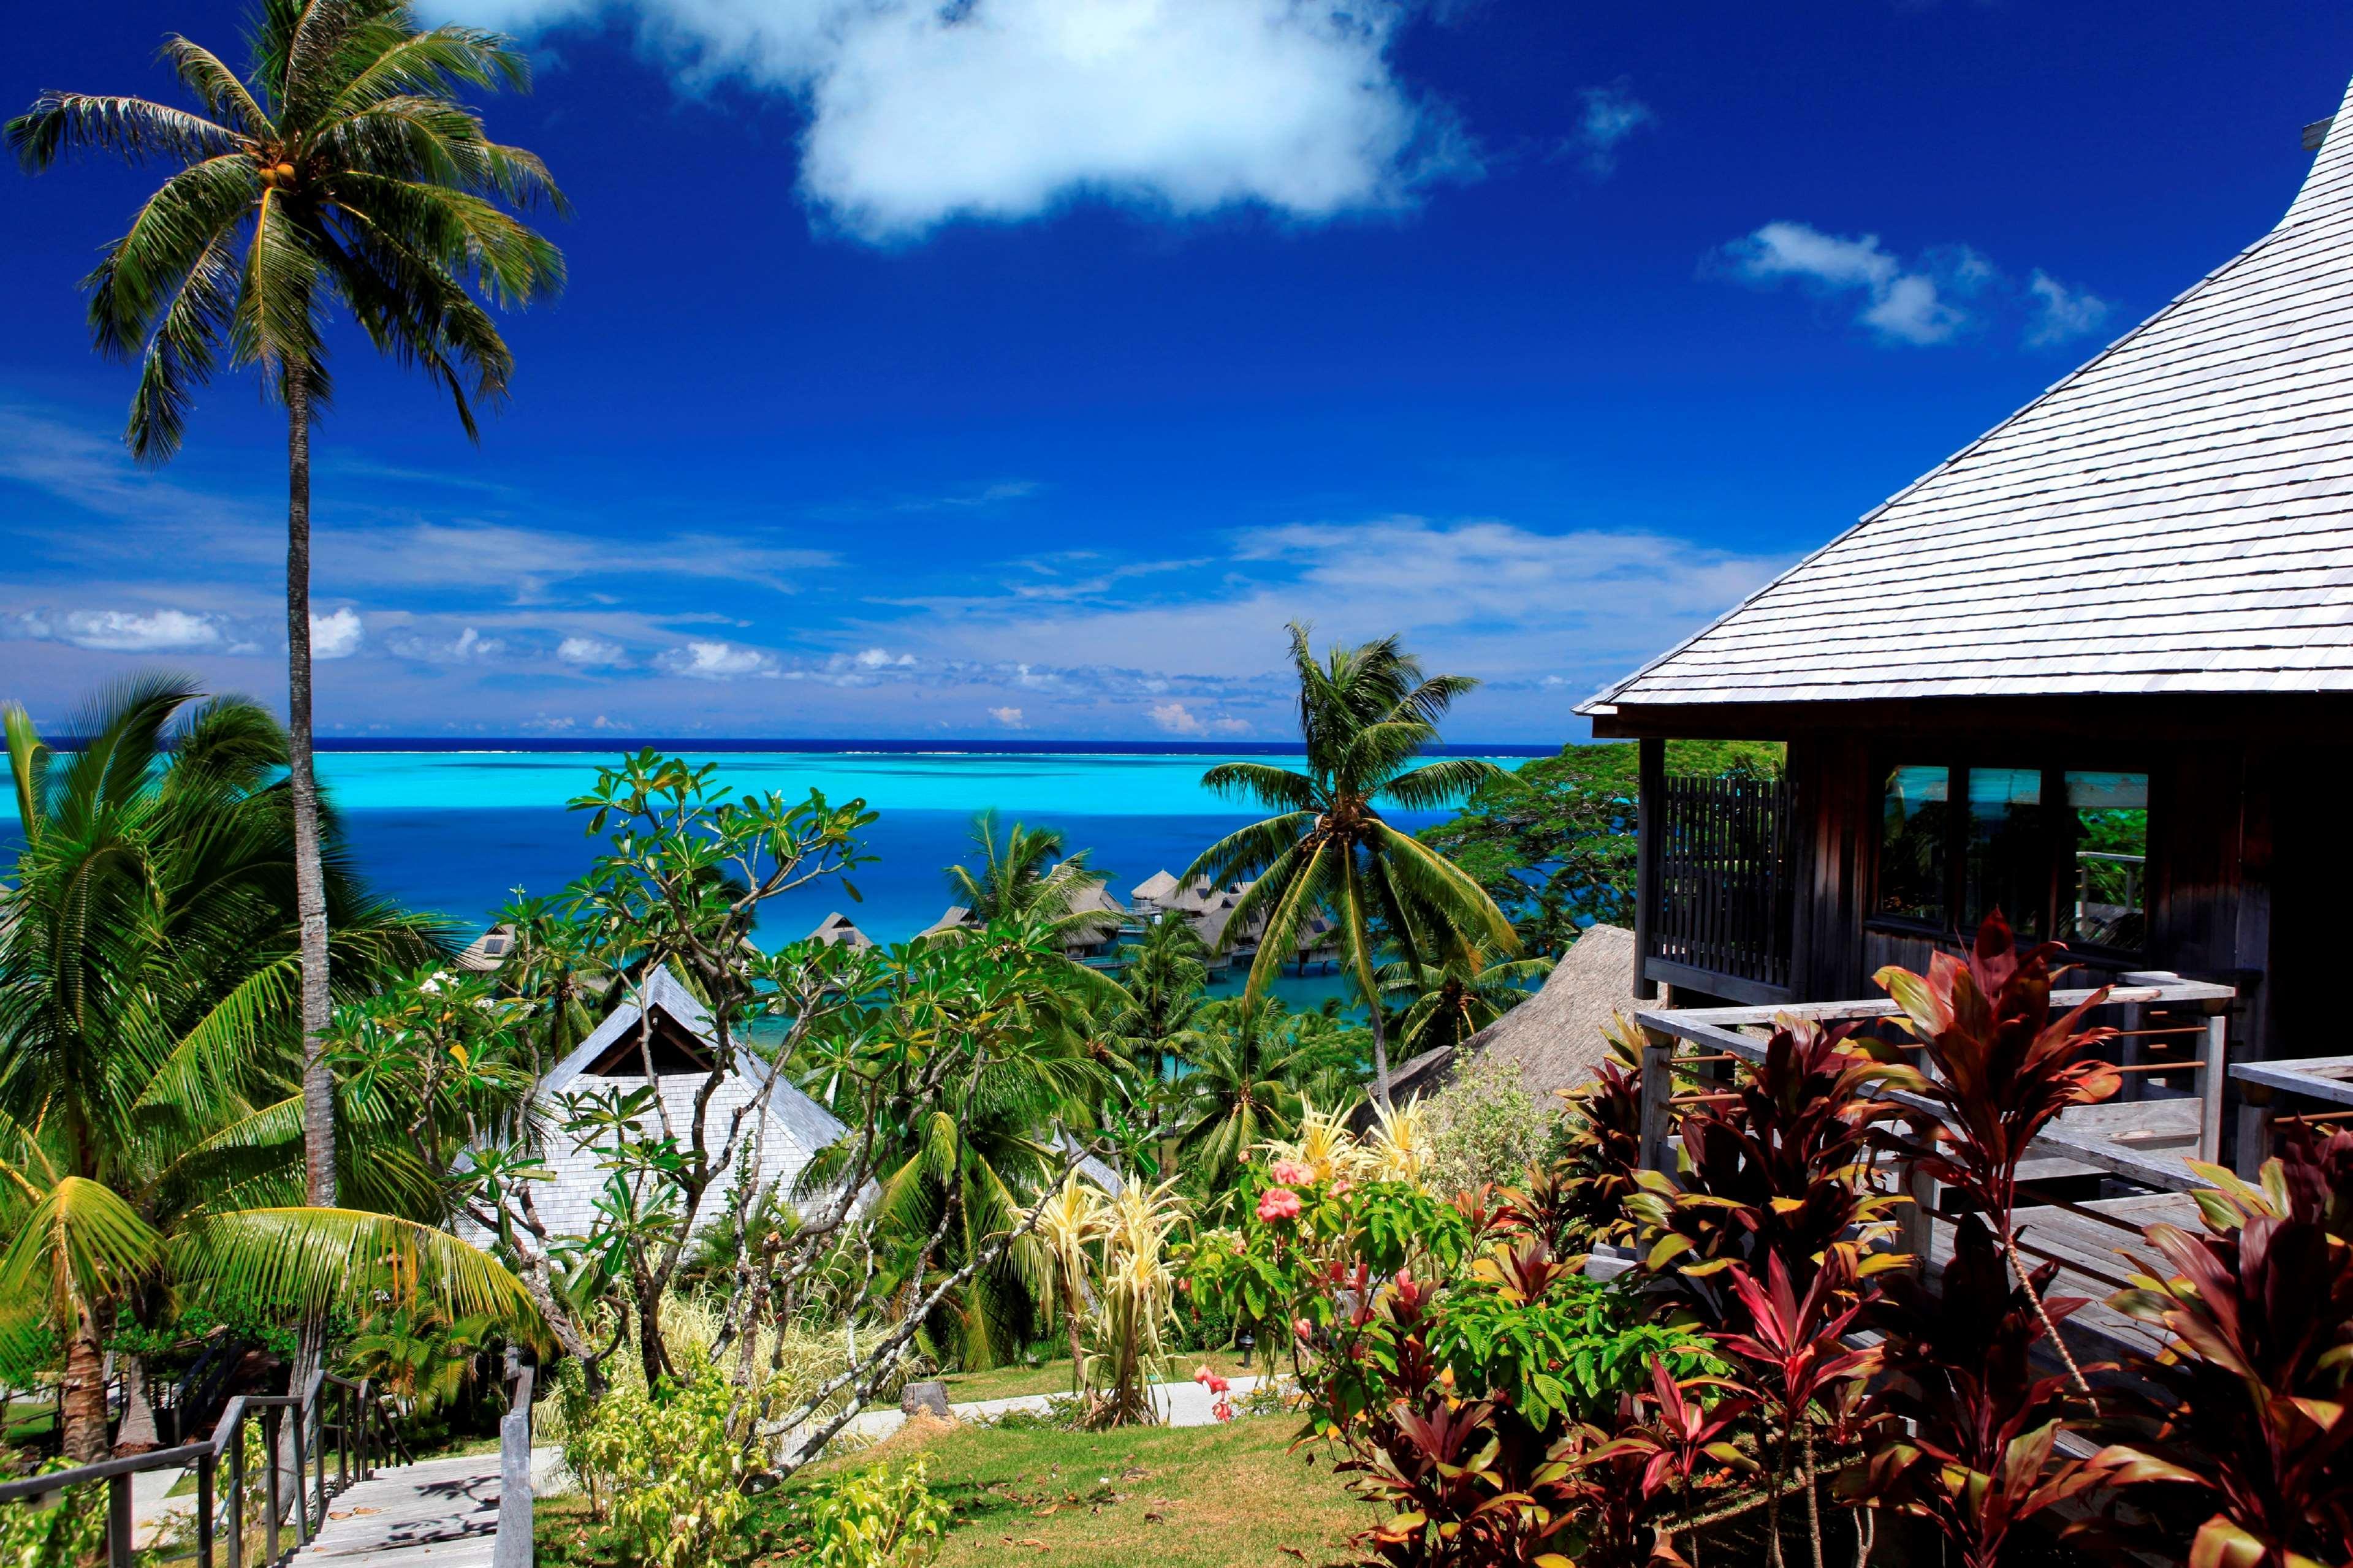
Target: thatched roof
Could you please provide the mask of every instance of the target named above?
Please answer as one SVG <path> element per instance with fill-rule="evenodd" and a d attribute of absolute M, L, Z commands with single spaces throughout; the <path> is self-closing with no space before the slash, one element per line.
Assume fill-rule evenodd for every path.
<path fill-rule="evenodd" d="M 1179 889 L 1180 885 L 1176 878 L 1164 868 L 1134 888 L 1131 892 L 1131 900 L 1138 903 L 1154 903 L 1164 902 Z"/>
<path fill-rule="evenodd" d="M 1615 1011 L 1633 1012 L 1633 932 L 1621 927 L 1599 925 L 1588 927 L 1562 956 L 1540 990 L 1457 1047 L 1430 1051 L 1400 1066 L 1392 1076 L 1392 1097 L 1435 1093 L 1472 1059 L 1517 1062 L 1525 1089 L 1543 1104 L 1558 1089 L 1574 1088 L 1589 1079 L 1610 1051 L 1600 1032 Z"/>
<path fill-rule="evenodd" d="M 968 907 L 958 904 L 951 904 L 935 922 L 917 934 L 919 939 L 943 935 L 959 930 L 976 928 L 980 924 Z"/>

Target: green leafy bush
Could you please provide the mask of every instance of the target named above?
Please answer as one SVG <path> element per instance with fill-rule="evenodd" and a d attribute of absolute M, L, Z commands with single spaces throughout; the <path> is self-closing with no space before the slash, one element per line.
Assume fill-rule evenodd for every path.
<path fill-rule="evenodd" d="M 103 1550 L 107 1489 L 103 1483 L 89 1483 L 65 1490 L 56 1505 L 43 1510 L 19 1503 L 0 1508 L 0 1568 L 48 1568 L 100 1559 Z M 45 1462 L 33 1473 L 48 1473 L 73 1467 L 62 1458 Z"/>
<path fill-rule="evenodd" d="M 1428 1179 L 1440 1192 L 1474 1191 L 1486 1184 L 1509 1185 L 1522 1180 L 1524 1172 L 1544 1156 L 1556 1117 L 1529 1095 L 1515 1062 L 1481 1058 L 1428 1103 L 1433 1158 Z"/>
<path fill-rule="evenodd" d="M 903 1467 L 876 1466 L 850 1477 L 812 1508 L 808 1539 L 814 1568 L 920 1568 L 936 1556 L 952 1512 L 947 1504 L 931 1492 L 925 1462 L 920 1457 Z"/>
<path fill-rule="evenodd" d="M 604 1521 L 610 1539 L 628 1561 L 674 1568 L 698 1568 L 717 1559 L 750 1509 L 744 1485 L 753 1468 L 745 1445 L 730 1437 L 729 1416 L 739 1393 L 716 1373 L 707 1371 L 681 1384 L 662 1382 L 652 1396 L 629 1391 L 610 1391 L 574 1426 L 564 1446 L 565 1461 L 587 1491 L 593 1511 Z"/>

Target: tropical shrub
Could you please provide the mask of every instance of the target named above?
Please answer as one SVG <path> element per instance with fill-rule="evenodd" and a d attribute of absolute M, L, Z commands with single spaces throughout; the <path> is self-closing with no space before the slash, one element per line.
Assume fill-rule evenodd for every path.
<path fill-rule="evenodd" d="M 812 1506 L 807 1534 L 813 1568 L 919 1568 L 935 1556 L 952 1512 L 947 1504 L 930 1491 L 925 1461 L 919 1458 L 902 1467 L 875 1466 L 849 1477 Z"/>
<path fill-rule="evenodd" d="M 729 1430 L 739 1392 L 715 1372 L 705 1372 L 679 1384 L 664 1381 L 650 1394 L 613 1389 L 596 1401 L 562 1447 L 565 1463 L 587 1493 L 593 1512 L 606 1524 L 608 1540 L 628 1562 L 668 1568 L 697 1568 L 717 1558 L 751 1508 L 743 1484 L 757 1472 L 747 1444 L 735 1440 Z"/>
<path fill-rule="evenodd" d="M 57 1568 L 62 1564 L 93 1563 L 102 1559 L 105 1541 L 107 1486 L 96 1481 L 63 1490 L 50 1507 L 38 1509 L 24 1504 L 0 1506 L 0 1568 Z M 59 1457 L 40 1464 L 33 1473 L 47 1473 L 73 1467 L 78 1461 Z"/>
<path fill-rule="evenodd" d="M 2194 1563 L 2285 1565 L 2353 1561 L 2353 1419 L 2347 1391 L 2353 1375 L 2353 1131 L 2321 1140 L 2294 1139 L 2252 1186 L 2219 1166 L 2196 1167 L 2216 1188 L 2198 1194 L 2206 1234 L 2195 1237 L 2169 1224 L 2149 1226 L 2146 1237 L 2170 1272 L 2144 1260 L 2135 1288 L 2113 1299 L 2117 1309 L 2163 1330 L 2171 1337 L 2167 1355 L 2147 1371 L 2165 1398 L 2138 1476 L 2194 1485 L 2211 1496 L 2214 1511 L 2199 1528 L 2190 1551 Z"/>
<path fill-rule="evenodd" d="M 1873 1188 L 1869 1157 L 1890 1142 L 1881 1131 L 1902 1109 L 1874 1092 L 1893 1085 L 1915 1086 L 1920 1076 L 1875 1054 L 1849 1028 L 1799 1024 L 1774 1029 L 1761 1063 L 1745 1064 L 1720 1100 L 1700 1104 L 1680 1121 L 1682 1151 L 1675 1174 L 1641 1171 L 1624 1207 L 1641 1221 L 1644 1267 L 1676 1284 L 1707 1322 L 1739 1329 L 1753 1321 L 1743 1309 L 1751 1293 L 1726 1288 L 1727 1270 L 1760 1275 L 1778 1266 L 1802 1295 L 1835 1244 L 1846 1238 L 1866 1243 L 1884 1236 L 1889 1211 L 1905 1200 Z M 1855 1262 L 1853 1281 L 1909 1260 L 1883 1250 Z"/>
<path fill-rule="evenodd" d="M 1428 1179 L 1440 1192 L 1472 1191 L 1487 1184 L 1508 1184 L 1545 1157 L 1553 1117 L 1537 1105 L 1524 1085 L 1516 1063 L 1482 1058 L 1425 1103 L 1432 1157 Z"/>

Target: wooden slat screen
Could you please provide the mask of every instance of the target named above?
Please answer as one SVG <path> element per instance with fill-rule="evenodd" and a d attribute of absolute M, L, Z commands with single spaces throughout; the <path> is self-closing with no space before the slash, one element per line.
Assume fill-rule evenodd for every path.
<path fill-rule="evenodd" d="M 1786 780 L 1737 777 L 1668 776 L 1663 782 L 1660 828 L 1659 906 L 1652 915 L 1651 954 L 1704 971 L 1783 987 L 1790 984 L 1792 791 Z"/>

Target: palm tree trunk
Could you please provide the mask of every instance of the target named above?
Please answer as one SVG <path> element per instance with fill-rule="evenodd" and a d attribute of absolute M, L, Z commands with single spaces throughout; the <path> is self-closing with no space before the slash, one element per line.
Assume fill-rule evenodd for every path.
<path fill-rule="evenodd" d="M 151 1452 L 160 1447 L 153 1405 L 150 1395 L 142 1356 L 124 1356 L 117 1359 L 125 1381 L 126 1406 L 112 1452 L 118 1457 Z"/>
<path fill-rule="evenodd" d="M 1392 1110 L 1389 1066 L 1387 1048 L 1384 1016 L 1378 999 L 1377 994 L 1368 1001 L 1373 1056 L 1375 1093 L 1377 1104 L 1385 1111 Z"/>
<path fill-rule="evenodd" d="M 68 1341 L 62 1405 L 64 1426 L 61 1437 L 64 1457 L 73 1464 L 97 1463 L 110 1457 L 103 1353 L 99 1325 L 87 1308 L 78 1308 L 73 1320 L 73 1330 Z"/>
<path fill-rule="evenodd" d="M 289 757 L 300 927 L 303 1042 L 303 1119 L 308 1203 L 331 1207 L 337 1200 L 332 1078 L 324 1059 L 324 1038 L 330 1014 L 327 923 L 321 858 L 317 790 L 312 761 L 312 711 L 310 610 L 310 405 L 306 366 L 293 363 L 286 369 L 284 383 L 289 425 L 289 478 L 287 600 L 290 663 Z"/>

